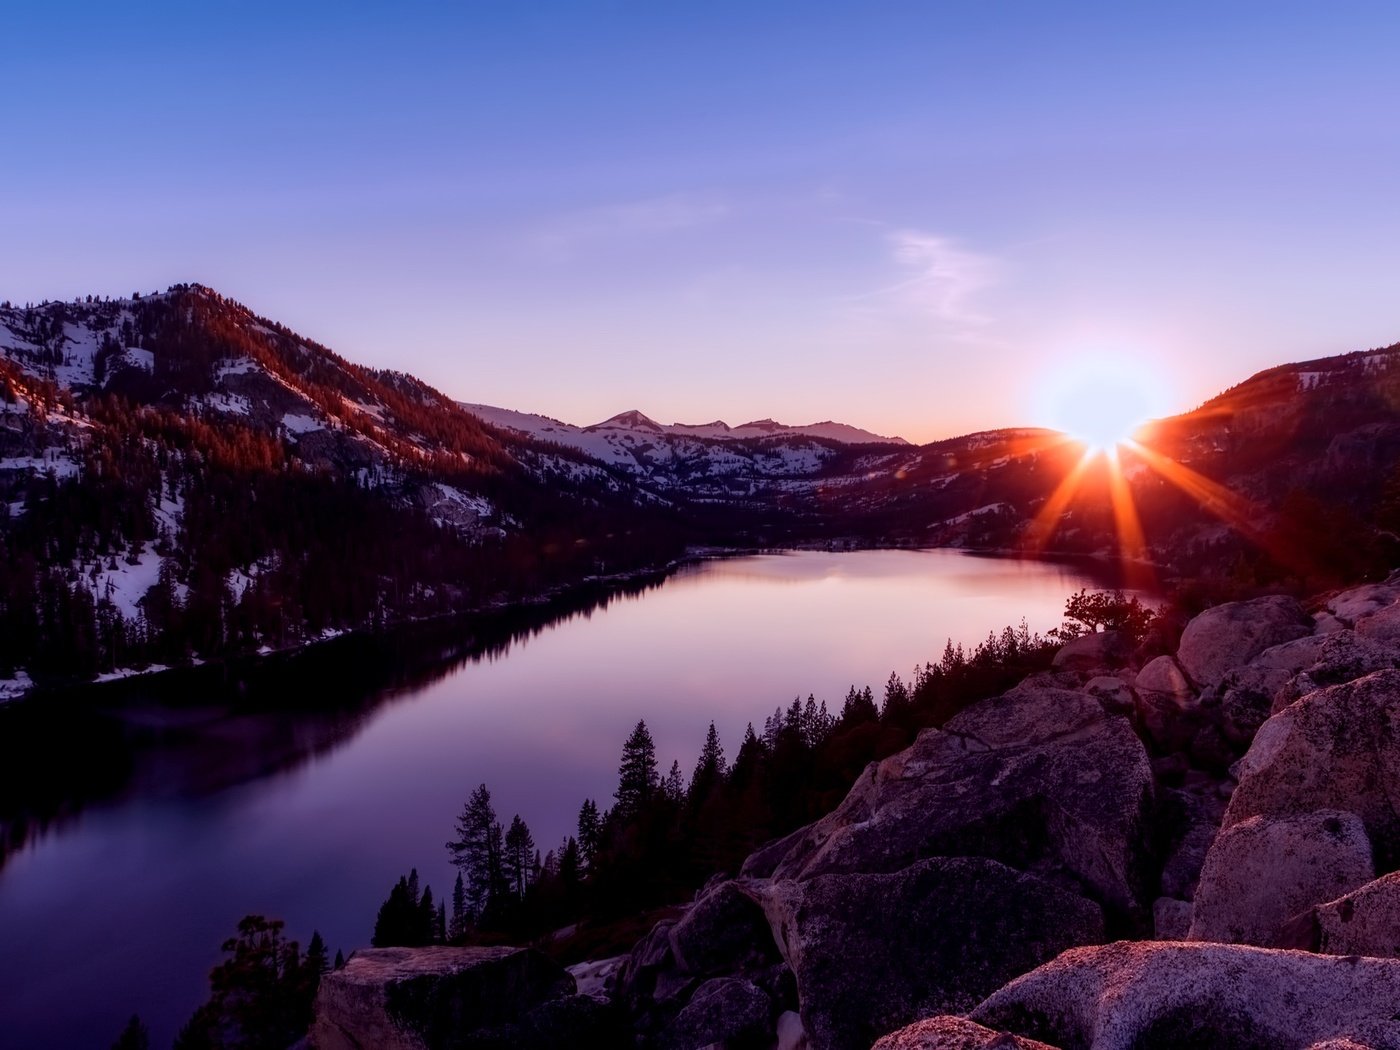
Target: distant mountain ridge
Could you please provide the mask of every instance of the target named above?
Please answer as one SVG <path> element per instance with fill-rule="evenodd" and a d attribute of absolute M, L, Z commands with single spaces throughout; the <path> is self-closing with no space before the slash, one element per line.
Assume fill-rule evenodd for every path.
<path fill-rule="evenodd" d="M 788 425 L 769 419 L 756 420 L 733 427 L 721 420 L 703 424 L 661 424 L 638 410 L 625 411 L 596 424 L 577 426 L 544 415 L 486 405 L 461 402 L 463 409 L 494 425 L 562 442 L 561 435 L 617 430 L 692 437 L 724 441 L 743 441 L 779 437 L 815 437 L 848 444 L 910 445 L 909 441 L 897 436 L 884 436 L 847 424 L 829 420 L 805 425 Z"/>

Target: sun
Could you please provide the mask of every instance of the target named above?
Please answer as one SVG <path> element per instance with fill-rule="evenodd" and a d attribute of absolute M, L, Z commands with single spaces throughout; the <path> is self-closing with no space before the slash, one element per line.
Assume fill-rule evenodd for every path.
<path fill-rule="evenodd" d="M 1112 454 L 1154 416 L 1161 414 L 1164 390 L 1161 381 L 1146 368 L 1128 359 L 1081 358 L 1062 365 L 1047 379 L 1041 392 L 1043 407 L 1040 414 L 1051 427 L 1068 435 L 1092 453 Z"/>

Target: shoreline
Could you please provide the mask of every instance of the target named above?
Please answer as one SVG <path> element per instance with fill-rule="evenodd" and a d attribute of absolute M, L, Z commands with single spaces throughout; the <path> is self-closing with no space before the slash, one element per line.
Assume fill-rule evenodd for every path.
<path fill-rule="evenodd" d="M 772 546 L 721 547 L 701 546 L 687 549 L 686 553 L 661 565 L 602 575 L 592 575 L 513 600 L 492 600 L 465 609 L 428 616 L 393 620 L 379 625 L 325 630 L 320 636 L 282 647 L 267 647 L 210 658 L 195 657 L 179 664 L 114 669 L 87 680 L 34 682 L 23 669 L 12 678 L 0 680 L 0 712 L 53 698 L 92 700 L 132 683 L 153 682 L 201 672 L 230 674 L 237 668 L 263 668 L 274 662 L 295 659 L 329 646 L 457 623 L 467 627 L 483 616 L 544 611 L 601 589 L 603 602 L 609 601 L 631 585 L 660 584 L 685 567 L 712 560 L 807 552 L 851 553 L 882 550 L 947 551 L 978 557 L 1066 564 L 1081 564 L 1112 568 L 1122 564 L 1110 554 L 1048 551 L 1032 555 L 1011 548 L 976 548 L 892 542 L 868 542 L 855 537 L 838 537 Z M 1162 568 L 1150 562 L 1141 562 L 1142 567 Z"/>

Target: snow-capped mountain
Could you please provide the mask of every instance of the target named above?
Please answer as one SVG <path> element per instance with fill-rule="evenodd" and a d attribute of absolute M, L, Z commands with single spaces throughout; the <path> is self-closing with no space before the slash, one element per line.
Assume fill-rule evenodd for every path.
<path fill-rule="evenodd" d="M 848 444 L 909 445 L 902 437 L 886 437 L 843 423 L 828 421 L 803 425 L 786 425 L 766 418 L 732 427 L 720 420 L 704 424 L 660 424 L 636 409 L 624 412 L 591 426 L 574 426 L 546 416 L 490 406 L 463 402 L 461 407 L 496 426 L 592 451 L 602 449 L 598 441 L 590 442 L 585 435 L 659 435 L 680 436 L 720 441 L 744 441 L 778 437 L 813 437 Z"/>
<path fill-rule="evenodd" d="M 680 498 L 762 500 L 777 493 L 813 492 L 815 483 L 835 480 L 848 474 L 858 452 L 892 454 L 909 443 L 897 438 L 885 438 L 845 424 L 828 422 L 792 427 L 767 420 L 731 427 L 720 421 L 703 425 L 661 424 L 633 409 L 591 426 L 576 426 L 546 416 L 464 402 L 462 408 L 503 432 L 583 453 L 597 462 L 623 472 L 660 493 Z"/>

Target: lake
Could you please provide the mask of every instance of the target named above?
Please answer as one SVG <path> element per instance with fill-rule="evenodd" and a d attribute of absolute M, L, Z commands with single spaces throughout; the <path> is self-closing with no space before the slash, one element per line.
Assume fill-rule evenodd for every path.
<path fill-rule="evenodd" d="M 207 973 L 239 919 L 250 911 L 286 919 L 288 935 L 305 943 L 318 928 L 333 951 L 367 945 L 378 906 L 398 877 L 414 865 L 440 899 L 454 878 L 444 846 L 469 791 L 485 781 L 503 823 L 519 812 L 543 852 L 570 833 L 583 798 L 610 805 L 622 743 L 640 717 L 649 723 L 663 774 L 675 757 L 688 777 L 712 719 L 732 759 L 744 727 L 811 693 L 838 713 L 849 685 L 881 687 L 889 675 L 938 658 L 948 638 L 970 645 L 1023 618 L 1041 633 L 1057 624 L 1069 593 L 1106 584 L 1081 567 L 973 556 L 951 551 L 863 551 L 846 553 L 800 552 L 706 561 L 683 568 L 664 581 L 541 622 L 504 618 L 500 631 L 445 637 L 441 626 L 411 651 L 357 640 L 323 646 L 306 657 L 263 665 L 247 678 L 211 686 L 199 674 L 126 684 L 96 700 L 80 699 L 0 711 L 0 757 L 23 755 L 25 770 L 0 774 L 0 844 L 7 855 L 0 871 L 0 1047 L 106 1047 L 136 1011 L 163 1048 L 207 992 Z"/>

